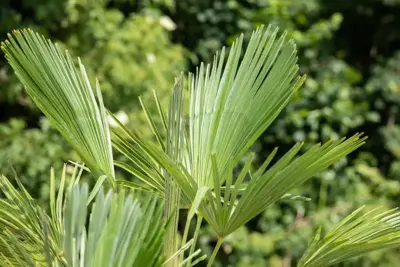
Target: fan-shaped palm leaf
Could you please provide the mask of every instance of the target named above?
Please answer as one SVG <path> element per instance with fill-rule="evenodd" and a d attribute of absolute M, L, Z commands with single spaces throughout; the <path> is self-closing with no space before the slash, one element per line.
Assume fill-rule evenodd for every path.
<path fill-rule="evenodd" d="M 292 40 L 287 41 L 285 34 L 278 38 L 276 28 L 268 27 L 265 31 L 262 27 L 253 33 L 243 58 L 240 59 L 243 37 L 239 38 L 232 47 L 227 61 L 224 65 L 224 49 L 220 56 L 216 56 L 213 65 L 201 65 L 197 75 L 189 77 L 190 98 L 188 117 L 180 106 L 172 105 L 169 109 L 180 110 L 180 118 L 187 118 L 186 128 L 182 128 L 182 162 L 177 165 L 161 147 L 132 133 L 121 124 L 119 131 L 125 133 L 129 138 L 125 139 L 120 136 L 114 143 L 122 152 L 121 146 L 134 151 L 135 155 L 146 155 L 146 161 L 139 156 L 131 157 L 133 164 L 128 167 L 137 172 L 150 173 L 144 169 L 135 167 L 144 165 L 155 172 L 161 167 L 173 177 L 191 203 L 195 200 L 199 188 L 205 186 L 211 189 L 204 197 L 204 201 L 199 207 L 200 212 L 221 238 L 228 235 L 282 197 L 291 190 L 363 144 L 364 139 L 357 135 L 345 141 L 344 139 L 315 146 L 302 156 L 296 157 L 303 144 L 298 144 L 273 166 L 266 171 L 276 152 L 275 150 L 257 172 L 252 175 L 250 181 L 246 184 L 245 179 L 251 165 L 251 160 L 247 163 L 238 177 L 234 178 L 232 174 L 233 169 L 252 144 L 271 123 L 288 102 L 293 93 L 301 84 L 303 78 L 297 77 L 298 68 L 296 64 L 296 49 Z M 133 146 L 125 140 L 132 140 Z M 161 186 L 162 174 L 159 178 Z M 220 188 L 224 185 L 224 193 Z M 141 178 L 146 180 L 146 175 Z"/>
<path fill-rule="evenodd" d="M 73 62 L 68 52 L 62 53 L 59 47 L 39 34 L 29 30 L 13 31 L 13 35 L 9 34 L 7 39 L 1 46 L 9 63 L 13 68 L 19 79 L 35 103 L 76 150 L 97 178 L 105 174 L 111 183 L 114 183 L 114 170 L 109 131 L 99 85 L 96 82 L 97 100 L 83 66 L 79 59 L 79 72 L 75 67 Z"/>

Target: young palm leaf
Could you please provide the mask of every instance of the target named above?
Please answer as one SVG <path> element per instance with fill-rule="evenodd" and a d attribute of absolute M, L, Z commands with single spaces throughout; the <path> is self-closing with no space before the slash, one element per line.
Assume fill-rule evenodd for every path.
<path fill-rule="evenodd" d="M 300 87 L 304 79 L 297 76 L 298 69 L 295 44 L 292 40 L 286 41 L 286 33 L 277 39 L 278 29 L 270 26 L 265 30 L 261 27 L 253 33 L 252 37 L 242 60 L 240 59 L 242 50 L 243 35 L 232 46 L 227 62 L 225 63 L 225 50 L 215 57 L 213 65 L 201 65 L 196 75 L 190 74 L 188 83 L 190 95 L 188 121 L 188 127 L 182 135 L 186 138 L 184 166 L 199 186 L 213 186 L 213 181 L 210 176 L 211 170 L 211 157 L 213 153 L 217 163 L 223 169 L 230 159 L 236 165 L 249 148 L 271 123 L 285 106 L 296 89 Z M 138 176 L 153 188 L 159 190 L 158 185 L 153 181 L 158 175 L 151 177 L 142 173 L 149 173 L 148 162 L 153 160 L 144 159 L 139 156 L 146 148 L 136 148 L 127 144 L 123 147 L 123 139 L 118 136 L 115 146 L 130 158 L 136 166 L 121 164 L 125 169 Z M 135 144 L 142 142 L 140 135 L 132 138 Z M 180 106 L 170 106 L 169 112 L 180 109 Z M 155 128 L 152 123 L 153 119 L 149 119 L 151 129 Z M 158 131 L 152 131 L 159 137 Z M 164 117 L 160 110 L 160 118 Z M 224 183 L 224 179 L 219 182 Z"/>
<path fill-rule="evenodd" d="M 112 151 L 108 125 L 106 119 L 106 115 L 98 82 L 96 82 L 97 101 L 83 66 L 79 59 L 79 71 L 75 66 L 68 52 L 62 53 L 59 47 L 39 34 L 29 30 L 13 31 L 13 35 L 9 34 L 7 39 L 1 46 L 7 59 L 34 102 L 68 141 L 79 154 L 96 178 L 106 175 L 110 182 L 114 184 L 114 172 Z"/>
<path fill-rule="evenodd" d="M 319 229 L 299 263 L 297 267 L 323 267 L 330 266 L 348 259 L 354 257 L 362 255 L 368 252 L 380 249 L 396 247 L 400 245 L 400 214 L 396 209 L 385 211 L 375 209 L 361 215 L 363 208 L 362 206 L 344 219 L 324 237 L 321 237 L 321 229 Z"/>
<path fill-rule="evenodd" d="M 287 103 L 294 92 L 301 84 L 304 79 L 297 76 L 296 51 L 293 40 L 287 41 L 285 33 L 277 39 L 278 29 L 270 26 L 265 31 L 262 26 L 253 34 L 243 59 L 240 60 L 242 49 L 243 35 L 232 46 L 227 62 L 224 63 L 225 53 L 223 48 L 221 55 L 215 57 L 213 65 L 201 65 L 197 75 L 189 75 L 188 83 L 190 94 L 188 121 L 188 127 L 182 129 L 181 135 L 185 138 L 184 157 L 183 164 L 186 170 L 198 185 L 212 187 L 214 182 L 211 176 L 211 156 L 215 157 L 217 165 L 224 169 L 230 159 L 235 166 L 249 148 L 271 123 Z M 140 135 L 133 135 L 120 124 L 122 131 L 129 136 L 130 143 L 120 135 L 116 134 L 114 145 L 132 161 L 132 165 L 119 164 L 124 168 L 140 178 L 153 189 L 159 191 L 162 179 L 157 170 L 158 160 L 150 155 L 147 147 L 149 142 L 141 139 Z M 169 114 L 173 110 L 181 110 L 180 106 L 171 104 Z M 224 177 L 219 183 L 224 183 Z M 163 118 L 162 110 L 159 115 Z M 150 128 L 154 128 L 150 122 Z M 170 142 L 167 137 L 166 143 Z"/>
<path fill-rule="evenodd" d="M 162 219 L 162 212 L 163 208 L 154 197 L 144 196 L 140 197 L 140 201 L 124 191 L 117 193 L 110 191 L 104 193 L 103 188 L 99 190 L 91 209 L 89 222 L 85 221 L 90 211 L 86 204 L 89 198 L 88 187 L 76 185 L 70 190 L 65 208 L 64 221 L 65 229 L 64 244 L 65 256 L 69 266 L 119 266 L 123 267 L 136 266 L 162 266 L 162 251 L 165 226 Z"/>

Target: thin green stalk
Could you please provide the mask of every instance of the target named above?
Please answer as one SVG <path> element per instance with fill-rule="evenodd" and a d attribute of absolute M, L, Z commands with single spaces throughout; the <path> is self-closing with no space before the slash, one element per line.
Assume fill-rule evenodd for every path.
<path fill-rule="evenodd" d="M 181 246 L 184 246 L 186 243 L 187 238 L 190 226 L 191 220 L 193 219 L 189 218 L 190 213 L 189 212 L 188 210 L 188 213 L 185 225 L 184 232 L 182 239 Z M 184 253 L 182 253 L 181 258 L 181 262 L 183 261 L 184 257 Z"/>
<path fill-rule="evenodd" d="M 190 250 L 189 255 L 193 255 L 191 254 L 194 253 L 196 246 L 197 241 L 203 217 L 204 216 L 198 215 L 197 216 L 197 222 L 195 232 L 194 231 L 193 243 Z M 191 266 L 192 259 L 189 259 L 189 260 L 186 266 L 189 267 Z"/>
<path fill-rule="evenodd" d="M 207 265 L 207 267 L 211 267 L 219 250 L 219 249 L 221 246 L 224 240 L 224 238 L 219 237 L 216 245 L 213 252 Z"/>

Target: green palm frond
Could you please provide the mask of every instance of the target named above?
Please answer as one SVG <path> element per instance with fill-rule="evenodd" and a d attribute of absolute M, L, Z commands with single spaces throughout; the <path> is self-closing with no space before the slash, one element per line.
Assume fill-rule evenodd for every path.
<path fill-rule="evenodd" d="M 243 35 L 235 41 L 230 50 L 229 56 L 225 64 L 224 60 L 225 50 L 215 56 L 213 64 L 205 66 L 202 63 L 195 76 L 190 74 L 188 82 L 190 91 L 189 126 L 189 134 L 190 172 L 197 184 L 212 187 L 214 182 L 210 177 L 212 170 L 212 163 L 211 156 L 215 157 L 217 165 L 223 170 L 230 161 L 232 165 L 236 165 L 250 147 L 267 128 L 287 104 L 293 94 L 301 85 L 305 77 L 298 77 L 296 47 L 293 40 L 287 40 L 285 33 L 278 37 L 278 28 L 270 26 L 266 29 L 260 26 L 252 35 L 242 58 Z M 224 176 L 220 183 L 225 181 Z"/>
<path fill-rule="evenodd" d="M 96 82 L 96 90 L 97 100 L 84 68 L 79 59 L 79 71 L 75 66 L 68 52 L 62 53 L 60 48 L 42 36 L 30 30 L 13 31 L 13 35 L 9 34 L 7 39 L 1 46 L 9 63 L 13 68 L 19 79 L 35 103 L 54 125 L 76 150 L 95 176 L 106 175 L 112 184 L 114 180 L 114 172 L 112 150 L 105 110 L 98 82 Z"/>
<path fill-rule="evenodd" d="M 323 145 L 317 145 L 302 155 L 298 156 L 302 143 L 297 144 L 275 164 L 268 168 L 275 155 L 276 149 L 255 174 L 248 175 L 251 165 L 251 159 L 246 163 L 238 177 L 233 177 L 233 170 L 239 161 L 258 137 L 271 123 L 288 102 L 295 91 L 301 84 L 304 79 L 297 75 L 298 70 L 295 45 L 292 40 L 287 41 L 285 34 L 278 38 L 278 29 L 270 26 L 265 31 L 261 26 L 252 36 L 242 59 L 242 36 L 232 46 L 227 62 L 224 64 L 224 49 L 220 56 L 216 56 L 213 65 L 201 65 L 197 74 L 189 77 L 188 83 L 190 94 L 188 115 L 181 109 L 182 104 L 171 105 L 169 112 L 181 110 L 180 118 L 187 118 L 186 126 L 177 136 L 181 136 L 182 160 L 178 165 L 159 144 L 145 140 L 137 133 L 132 133 L 121 124 L 117 132 L 124 132 L 128 138 L 123 138 L 119 135 L 113 144 L 131 159 L 132 163 L 126 166 L 133 174 L 140 172 L 144 181 L 157 191 L 156 184 L 150 180 L 156 176 L 161 189 L 163 180 L 162 169 L 172 176 L 189 201 L 193 203 L 200 188 L 205 187 L 210 189 L 204 196 L 204 200 L 199 207 L 200 212 L 222 239 L 257 215 L 293 189 L 362 145 L 365 139 L 358 134 L 346 140 L 330 141 Z M 150 171 L 161 174 L 148 179 L 143 173 L 150 174 Z M 167 137 L 166 143 L 171 142 Z M 133 151 L 130 155 L 127 150 Z"/>
<path fill-rule="evenodd" d="M 224 168 L 229 160 L 233 160 L 234 166 L 248 149 L 277 116 L 304 79 L 297 76 L 298 67 L 296 63 L 296 50 L 293 40 L 286 41 L 286 33 L 277 39 L 278 29 L 270 26 L 265 30 L 261 27 L 253 34 L 243 59 L 240 60 L 243 40 L 242 36 L 233 44 L 227 62 L 224 63 L 225 53 L 223 48 L 221 55 L 215 57 L 213 65 L 201 65 L 196 75 L 190 74 L 188 84 L 190 94 L 187 113 L 178 105 L 170 106 L 169 112 L 180 110 L 181 116 L 186 119 L 185 126 L 180 134 L 184 140 L 183 164 L 198 186 L 213 186 L 213 180 L 210 176 L 211 170 L 211 156 L 214 155 L 219 166 Z M 163 194 L 163 178 L 157 160 L 148 156 L 147 141 L 141 139 L 139 131 L 135 129 L 133 134 L 120 124 L 122 131 L 115 130 L 114 146 L 131 160 L 132 164 L 117 162 L 118 165 L 144 181 L 147 187 Z M 152 116 L 146 112 L 146 106 L 142 104 L 151 128 L 163 150 L 170 140 L 160 141 L 160 135 L 153 122 Z M 155 96 L 161 120 L 166 121 L 164 114 Z M 163 123 L 168 134 L 169 129 L 167 123 Z M 128 138 L 121 136 L 121 132 L 125 133 Z"/>
<path fill-rule="evenodd" d="M 265 31 L 262 26 L 253 34 L 242 61 L 241 57 L 243 39 L 242 35 L 233 45 L 226 63 L 224 61 L 225 50 L 215 57 L 213 65 L 201 65 L 196 75 L 189 74 L 188 87 L 190 95 L 188 104 L 189 108 L 187 114 L 178 104 L 170 106 L 169 113 L 173 110 L 180 111 L 182 117 L 186 119 L 185 126 L 180 134 L 184 140 L 183 164 L 198 185 L 212 186 L 214 181 L 210 178 L 211 168 L 211 155 L 215 157 L 219 166 L 224 167 L 230 159 L 235 166 L 250 147 L 272 122 L 288 102 L 295 91 L 305 79 L 297 75 L 298 70 L 295 44 L 292 40 L 286 41 L 286 33 L 277 38 L 278 29 L 270 26 Z M 152 164 L 155 160 L 142 155 L 147 155 L 145 146 L 139 132 L 135 129 L 134 134 L 128 133 L 130 144 L 120 134 L 116 134 L 113 145 L 131 160 L 133 164 L 116 163 L 123 168 L 141 179 L 151 188 L 157 191 L 164 190 L 160 187 L 163 178 L 159 173 L 159 166 Z M 151 116 L 147 111 L 146 106 L 142 103 L 143 107 L 148 119 L 149 125 L 163 151 L 166 143 L 171 142 L 168 138 L 163 142 Z M 165 121 L 164 114 L 155 96 L 155 98 L 161 120 Z M 121 125 L 124 133 L 130 132 Z M 169 129 L 165 122 L 167 133 Z M 219 182 L 223 183 L 224 179 Z"/>
<path fill-rule="evenodd" d="M 133 132 L 120 123 L 110 134 L 99 86 L 96 82 L 96 97 L 81 62 L 78 71 L 68 53 L 63 54 L 57 46 L 31 30 L 16 31 L 1 46 L 8 60 L 36 104 L 78 152 L 90 170 L 99 179 L 92 190 L 79 182 L 84 166 L 76 164 L 70 182 L 66 186 L 66 170 L 64 169 L 58 194 L 55 186 L 56 176 L 51 172 L 50 215 L 36 204 L 17 179 L 19 191 L 3 176 L 0 180 L 0 188 L 6 197 L 0 200 L 0 266 L 174 266 L 191 266 L 205 258 L 195 246 L 203 217 L 220 237 L 208 263 L 210 267 L 224 238 L 280 199 L 305 199 L 290 195 L 290 191 L 362 145 L 365 139 L 362 134 L 316 145 L 301 155 L 302 143 L 297 144 L 279 159 L 275 160 L 276 148 L 255 172 L 250 172 L 254 157 L 247 160 L 237 176 L 234 171 L 242 158 L 283 109 L 304 80 L 298 73 L 296 47 L 293 40 L 288 40 L 285 33 L 279 36 L 277 28 L 270 26 L 265 29 L 261 27 L 254 32 L 247 47 L 243 50 L 243 35 L 232 45 L 226 63 L 224 49 L 215 58 L 213 64 L 200 66 L 195 74 L 190 74 L 186 84 L 182 76 L 178 78 L 172 90 L 168 112 L 164 113 L 157 95 L 154 96 L 159 118 L 155 119 L 147 105 L 140 100 L 150 128 L 154 135 L 154 140 L 146 140 L 137 128 Z M 318 233 L 298 266 L 328 266 L 369 251 L 399 245 L 399 213 L 393 210 L 377 214 L 369 213 L 363 215 L 357 210 L 323 238 Z M 140 183 L 114 179 L 114 165 L 121 167 L 140 179 Z M 188 208 L 186 226 L 180 242 L 177 228 L 181 207 Z M 113 146 L 128 158 L 123 162 L 113 161 L 111 138 Z M 197 226 L 193 238 L 188 239 L 190 222 L 197 217 Z M 102 185 L 106 178 L 114 186 L 106 192 Z M 188 89 L 188 98 L 185 98 L 185 85 Z M 129 187 L 142 190 L 125 191 Z M 165 206 L 155 197 L 160 196 Z M 154 122 L 161 121 L 161 128 Z"/>
<path fill-rule="evenodd" d="M 184 146 L 184 134 L 183 99 L 183 80 L 181 76 L 177 81 L 172 91 L 167 123 L 167 133 L 165 151 L 170 158 L 174 161 L 175 165 L 182 164 L 183 160 Z M 180 200 L 181 191 L 171 175 L 163 169 L 163 176 L 165 180 L 165 210 L 164 214 L 167 220 L 171 220 L 172 226 L 167 232 L 166 236 L 165 251 L 165 255 L 173 255 L 179 248 L 178 231 Z M 167 266 L 173 267 L 179 265 L 179 258 L 174 258 Z"/>
<path fill-rule="evenodd" d="M 89 209 L 86 205 L 89 195 L 87 184 L 82 186 L 74 186 L 69 193 L 64 215 L 65 233 L 64 242 L 65 256 L 69 266 L 162 266 L 162 251 L 165 226 L 162 219 L 162 205 L 153 197 L 145 196 L 140 198 L 140 202 L 135 196 L 124 191 L 117 193 L 110 191 L 106 194 L 102 189 L 98 192 L 89 215 Z M 90 219 L 87 223 L 87 215 Z"/>
<path fill-rule="evenodd" d="M 57 262 L 58 266 L 66 266 L 66 262 L 63 252 L 63 213 L 64 195 L 66 180 L 66 168 L 64 167 L 60 182 L 60 186 L 57 195 L 55 185 L 55 178 L 53 170 L 51 171 L 50 188 L 50 216 L 40 207 L 25 189 L 17 177 L 15 179 L 19 188 L 15 188 L 7 178 L 2 175 L 0 179 L 0 189 L 5 198 L 0 199 L 0 258 L 3 258 L 3 266 L 48 266 L 49 258 L 51 262 Z M 78 180 L 81 173 L 76 166 L 69 181 L 73 182 Z"/>
<path fill-rule="evenodd" d="M 113 146 L 126 157 L 129 162 L 115 161 L 114 164 L 132 174 L 143 182 L 140 187 L 146 190 L 154 192 L 162 197 L 165 197 L 165 179 L 163 175 L 161 167 L 158 164 L 146 151 L 144 141 L 139 138 L 138 135 L 128 130 L 125 126 L 118 122 L 118 119 L 114 115 L 114 119 L 118 124 L 120 126 L 116 129 L 112 129 L 112 136 Z M 122 184 L 127 184 L 125 180 L 121 181 L 116 182 Z M 133 187 L 138 185 L 132 185 Z"/>
<path fill-rule="evenodd" d="M 400 214 L 397 209 L 383 211 L 380 209 L 374 209 L 362 215 L 363 206 L 345 218 L 333 229 L 323 237 L 321 237 L 321 229 L 319 229 L 299 263 L 298 267 L 326 267 L 375 250 L 396 247 L 400 245 Z"/>
<path fill-rule="evenodd" d="M 210 205 L 205 206 L 205 217 L 210 223 L 221 237 L 228 235 L 263 211 L 272 204 L 280 199 L 292 189 L 300 185 L 310 178 L 328 167 L 339 159 L 356 149 L 364 143 L 364 139 L 360 135 L 356 135 L 351 138 L 328 142 L 323 145 L 316 145 L 304 154 L 295 158 L 300 149 L 302 144 L 297 144 L 276 163 L 265 171 L 276 153 L 272 153 L 262 166 L 252 175 L 243 194 L 238 198 L 239 185 L 241 185 L 250 165 L 250 159 L 235 182 L 232 178 L 232 168 L 227 168 L 228 173 L 222 173 L 215 165 L 215 180 L 216 196 L 221 196 L 225 200 L 221 203 L 218 197 L 209 196 Z M 223 193 L 218 189 L 217 185 L 223 176 L 227 177 L 227 185 L 235 185 L 228 190 Z"/>
<path fill-rule="evenodd" d="M 17 179 L 19 190 L 14 187 L 6 177 L 2 176 L 0 180 L 0 190 L 7 197 L 0 200 L 0 252 L 1 266 L 112 266 L 130 267 L 135 266 L 161 266 L 163 262 L 162 250 L 166 226 L 163 219 L 163 206 L 155 197 L 141 194 L 134 194 L 123 190 L 117 193 L 109 191 L 105 194 L 103 188 L 98 189 L 94 202 L 88 206 L 91 194 L 86 184 L 81 185 L 79 181 L 81 173 L 77 165 L 69 181 L 69 185 L 66 185 L 66 168 L 64 168 L 58 193 L 56 195 L 54 171 L 51 172 L 50 216 L 34 201 Z"/>

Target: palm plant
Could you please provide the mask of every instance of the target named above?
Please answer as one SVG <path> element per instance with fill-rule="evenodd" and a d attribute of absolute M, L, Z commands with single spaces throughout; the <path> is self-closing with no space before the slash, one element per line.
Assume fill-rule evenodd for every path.
<path fill-rule="evenodd" d="M 128 129 L 104 107 L 99 83 L 96 79 L 94 90 L 81 62 L 76 66 L 66 50 L 64 54 L 57 45 L 31 30 L 14 31 L 2 45 L 7 59 L 34 102 L 76 150 L 87 167 L 77 164 L 67 185 L 65 168 L 57 191 L 54 171 L 50 176 L 50 213 L 39 207 L 17 179 L 19 190 L 3 176 L 0 180 L 0 186 L 6 198 L 0 199 L 0 266 L 192 266 L 208 257 L 195 247 L 203 220 L 209 224 L 218 236 L 216 247 L 208 259 L 208 267 L 212 265 L 222 243 L 227 236 L 282 198 L 300 198 L 289 194 L 290 191 L 362 145 L 365 139 L 360 133 L 351 137 L 316 145 L 300 155 L 302 143 L 297 144 L 279 159 L 275 159 L 276 148 L 256 171 L 252 171 L 252 154 L 243 165 L 241 161 L 254 143 L 279 114 L 306 78 L 298 75 L 296 44 L 271 26 L 254 31 L 247 46 L 243 50 L 243 35 L 233 44 L 225 61 L 225 49 L 216 55 L 211 65 L 201 64 L 196 73 L 178 77 L 171 91 L 170 103 L 166 113 L 155 91 L 153 99 L 159 113 L 150 115 L 148 104 L 140 101 L 154 138 L 145 140 L 139 129 Z M 334 229 L 322 237 L 320 229 L 297 266 L 328 266 L 376 249 L 395 247 L 400 244 L 400 215 L 396 210 L 382 211 L 376 210 L 365 213 L 360 209 L 347 217 Z M 79 180 L 83 171 L 88 171 L 97 180 L 92 190 Z M 135 182 L 119 179 L 115 173 L 115 167 L 122 168 L 135 178 Z M 182 209 L 187 209 L 186 225 L 182 234 L 178 231 L 178 223 Z M 116 161 L 113 157 L 113 147 L 126 157 L 124 161 Z M 109 129 L 107 121 L 108 114 L 118 123 L 118 127 Z M 189 236 L 189 227 L 195 217 L 197 222 L 193 236 Z M 233 171 L 241 165 L 240 173 Z"/>

